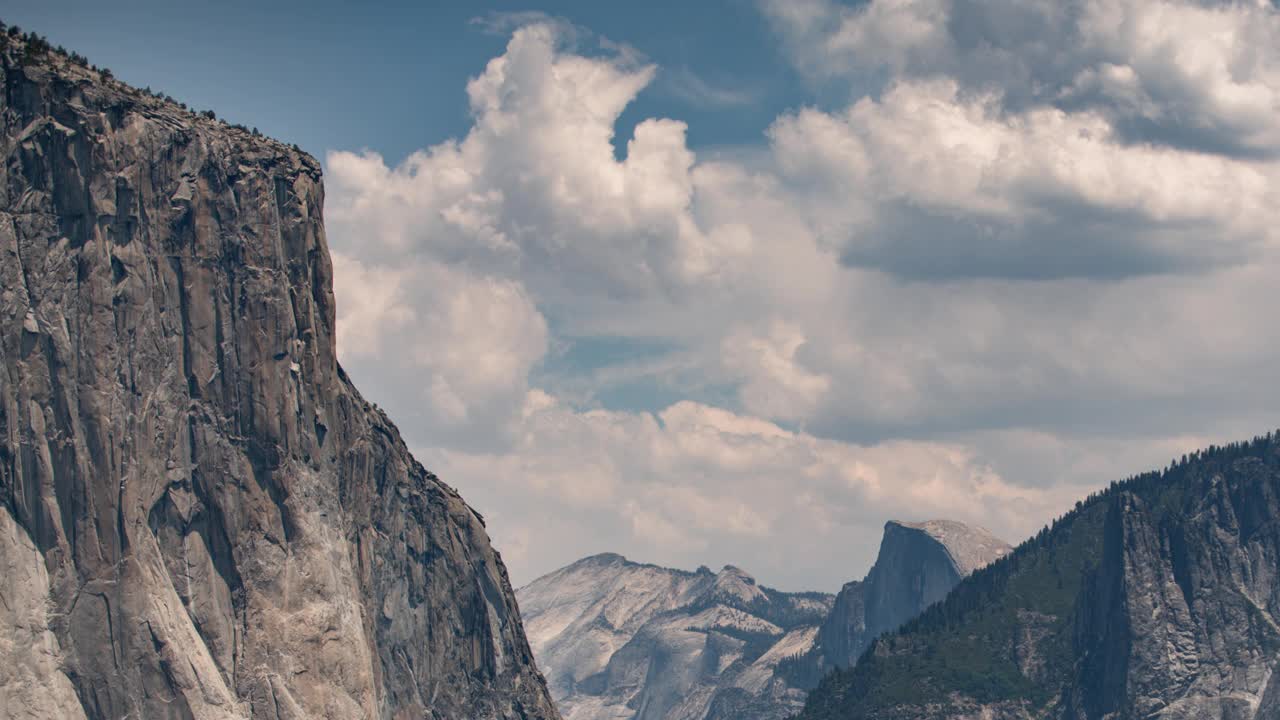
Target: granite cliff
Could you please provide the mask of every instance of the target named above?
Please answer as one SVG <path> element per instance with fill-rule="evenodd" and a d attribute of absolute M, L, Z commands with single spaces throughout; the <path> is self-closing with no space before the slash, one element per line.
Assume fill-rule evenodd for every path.
<path fill-rule="evenodd" d="M 887 522 L 877 560 L 864 580 L 846 584 L 837 597 L 834 609 L 820 629 L 813 658 L 822 669 L 853 666 L 872 639 L 894 630 L 946 596 L 963 578 L 1007 553 L 1011 547 L 984 529 L 946 520 L 933 520 L 921 523 Z"/>
<path fill-rule="evenodd" d="M 1119 720 L 1125 718 L 1161 718 L 1165 720 L 1269 720 L 1280 717 L 1280 506 L 1280 440 L 1270 434 L 1245 443 L 1195 453 L 1159 471 L 1128 479 L 1092 496 L 1016 550 L 965 580 L 943 601 L 897 632 L 878 639 L 854 668 L 831 675 L 809 697 L 802 719 L 904 720 L 983 719 Z"/>
<path fill-rule="evenodd" d="M 332 273 L 322 218 L 321 170 L 315 160 L 298 150 L 128 87 L 39 41 L 11 33 L 0 38 L 0 504 L 0 718 L 395 718 L 548 720 L 558 717 L 532 657 L 503 564 L 489 543 L 482 519 L 451 489 L 414 460 L 391 421 L 361 396 L 336 362 Z"/>

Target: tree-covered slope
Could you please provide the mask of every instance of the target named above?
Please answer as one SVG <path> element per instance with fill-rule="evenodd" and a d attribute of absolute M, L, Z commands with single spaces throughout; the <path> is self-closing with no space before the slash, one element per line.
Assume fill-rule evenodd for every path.
<path fill-rule="evenodd" d="M 898 631 L 874 643 L 854 668 L 830 674 L 810 696 L 800 719 L 1052 718 L 1088 719 L 1144 717 L 1250 720 L 1280 716 L 1280 681 L 1271 682 L 1280 642 L 1280 443 L 1270 435 L 1248 442 L 1196 453 L 1163 470 L 1131 478 L 1089 498 L 1009 555 L 968 577 L 944 600 Z"/>

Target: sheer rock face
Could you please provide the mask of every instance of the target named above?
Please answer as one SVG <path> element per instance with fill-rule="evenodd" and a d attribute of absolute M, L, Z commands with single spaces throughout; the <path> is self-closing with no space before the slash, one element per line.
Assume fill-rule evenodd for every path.
<path fill-rule="evenodd" d="M 517 592 L 532 644 L 555 697 L 567 720 L 780 720 L 800 709 L 805 693 L 774 672 L 780 662 L 809 651 L 819 623 L 831 607 L 832 596 L 818 593 L 785 593 L 760 586 L 747 573 L 729 565 L 716 574 L 706 568 L 688 572 L 635 563 L 613 553 L 587 558 L 539 579 Z"/>
<path fill-rule="evenodd" d="M 968 717 L 996 720 L 1114 720 L 1157 717 L 1167 720 L 1274 720 L 1280 717 L 1280 445 L 1279 437 L 1270 435 L 1251 442 L 1194 454 L 1165 470 L 1133 478 L 1079 504 L 1054 525 L 988 569 L 961 583 L 938 608 L 889 642 L 876 643 L 874 651 L 853 670 L 829 676 L 810 696 L 803 720 L 938 720 Z"/>
<path fill-rule="evenodd" d="M 1169 521 L 1151 507 L 1151 501 L 1132 493 L 1119 493 L 1109 508 L 1102 556 L 1076 618 L 1077 648 L 1082 661 L 1064 696 L 1062 717 L 1074 720 L 1155 715 L 1172 720 L 1262 720 L 1280 717 L 1280 678 L 1274 678 L 1280 651 L 1280 487 L 1275 471 L 1256 461 L 1242 461 L 1231 476 L 1211 477 L 1191 514 Z"/>
<path fill-rule="evenodd" d="M 360 397 L 336 362 L 330 262 L 321 217 L 323 197 L 318 163 L 299 151 L 154 99 L 52 54 L 31 53 L 20 39 L 6 38 L 0 56 L 0 137 L 5 161 L 0 171 L 0 652 L 0 718 L 432 718 L 557 718 L 525 639 L 507 575 L 478 517 L 458 495 L 415 462 L 389 419 Z"/>
<path fill-rule="evenodd" d="M 863 581 L 846 584 L 836 599 L 834 609 L 819 632 L 818 643 L 824 666 L 851 667 L 873 639 L 884 633 L 893 631 L 945 596 L 964 577 L 1009 552 L 1010 546 L 984 529 L 946 520 L 933 520 L 923 523 L 887 522 L 876 563 Z"/>

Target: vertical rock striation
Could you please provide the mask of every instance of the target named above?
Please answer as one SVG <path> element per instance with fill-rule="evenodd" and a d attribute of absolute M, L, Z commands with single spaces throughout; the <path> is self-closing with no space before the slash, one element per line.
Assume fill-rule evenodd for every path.
<path fill-rule="evenodd" d="M 138 92 L 18 37 L 5 37 L 0 58 L 0 408 L 0 718 L 318 718 L 549 719 L 557 717 L 526 641 L 504 567 L 489 543 L 482 521 L 459 496 L 413 460 L 392 422 L 360 396 L 335 360 L 332 274 L 321 216 L 323 194 L 318 163 L 299 151 Z"/>

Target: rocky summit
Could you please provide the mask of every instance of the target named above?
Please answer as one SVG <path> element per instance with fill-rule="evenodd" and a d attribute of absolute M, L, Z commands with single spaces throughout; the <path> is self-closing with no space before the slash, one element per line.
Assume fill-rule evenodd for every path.
<path fill-rule="evenodd" d="M 820 629 L 812 659 L 819 667 L 809 675 L 820 674 L 828 668 L 852 667 L 872 640 L 884 633 L 894 630 L 946 596 L 964 577 L 1009 552 L 1010 546 L 984 529 L 949 520 L 934 520 L 921 523 L 891 521 L 886 524 L 877 560 L 865 578 L 845 585 L 837 597 L 834 609 Z"/>
<path fill-rule="evenodd" d="M 820 593 L 785 593 L 761 586 L 745 572 L 730 565 L 716 573 L 704 567 L 692 573 L 631 562 L 619 555 L 607 554 L 586 558 L 537 580 L 517 592 L 531 644 L 566 720 L 677 720 L 783 718 L 799 709 L 805 694 L 773 673 L 779 661 L 811 648 L 819 624 L 831 607 L 832 596 Z"/>
<path fill-rule="evenodd" d="M 1163 470 L 1128 479 L 1090 497 L 1025 544 L 960 583 L 945 599 L 895 633 L 877 639 L 855 667 L 829 675 L 809 697 L 802 720 L 1025 720 L 1119 720 L 1136 717 L 1169 720 L 1273 720 L 1280 717 L 1280 485 L 1280 438 L 1271 435 L 1191 454 Z"/>
<path fill-rule="evenodd" d="M 729 565 L 716 574 L 705 567 L 693 573 L 631 562 L 610 553 L 587 558 L 539 579 L 517 592 L 532 647 L 567 720 L 778 720 L 801 710 L 807 692 L 828 669 L 850 665 L 877 634 L 895 629 L 941 598 L 968 573 L 1007 552 L 1010 547 L 984 530 L 946 520 L 923 523 L 890 522 L 886 526 L 877 562 L 865 580 L 847 584 L 836 598 L 820 593 L 785 593 L 760 586 L 742 570 Z"/>
<path fill-rule="evenodd" d="M 322 219 L 321 168 L 299 150 L 136 90 L 26 37 L 0 37 L 0 143 L 5 161 L 0 170 L 0 529 L 0 718 L 538 719 L 558 718 L 524 636 L 505 568 L 489 542 L 482 519 L 450 488 L 413 460 L 391 420 L 360 396 L 336 361 L 331 267 Z"/>

